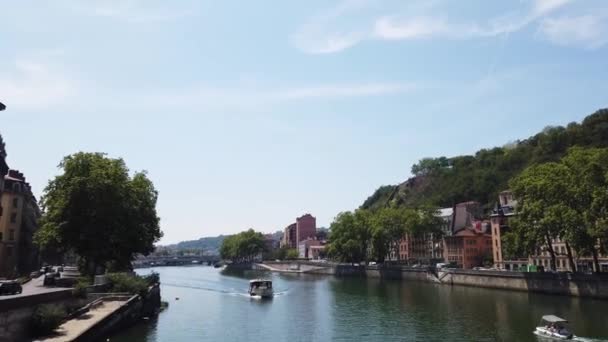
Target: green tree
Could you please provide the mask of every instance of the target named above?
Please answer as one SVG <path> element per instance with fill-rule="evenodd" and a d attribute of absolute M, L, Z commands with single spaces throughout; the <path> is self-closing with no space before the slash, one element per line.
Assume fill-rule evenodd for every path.
<path fill-rule="evenodd" d="M 391 207 L 386 207 L 377 211 L 373 217 L 372 222 L 373 226 L 372 235 L 372 243 L 374 251 L 374 255 L 378 261 L 383 262 L 388 254 L 395 253 L 399 261 L 398 242 L 405 236 L 407 223 L 411 220 L 411 215 L 416 215 L 410 210 L 405 210 L 401 208 Z"/>
<path fill-rule="evenodd" d="M 112 263 L 116 269 L 130 269 L 131 262 L 136 254 L 150 254 L 154 249 L 154 245 L 162 236 L 156 211 L 156 205 L 158 194 L 153 185 L 144 172 L 138 172 L 131 177 L 123 160 L 110 158 L 101 153 L 85 153 L 81 152 L 64 158 L 59 165 L 63 172 L 48 183 L 41 200 L 43 215 L 41 222 L 41 228 L 36 234 L 35 239 L 42 249 L 51 248 L 62 252 L 73 251 L 83 259 L 85 266 L 84 273 L 93 274 L 97 267 Z"/>
<path fill-rule="evenodd" d="M 248 230 L 235 235 L 229 236 L 224 239 L 220 248 L 220 254 L 223 259 L 230 260 L 236 263 L 244 263 L 251 262 L 258 256 L 266 251 L 266 247 L 263 234 L 259 232 L 255 232 L 252 228 Z"/>
<path fill-rule="evenodd" d="M 294 260 L 299 258 L 299 254 L 297 249 L 288 249 L 286 255 L 286 259 Z"/>
<path fill-rule="evenodd" d="M 572 182 L 572 192 L 568 199 L 570 207 L 578 213 L 578 226 L 572 228 L 568 233 L 568 239 L 572 241 L 578 254 L 592 254 L 595 271 L 600 271 L 598 256 L 598 240 L 600 249 L 604 249 L 605 242 L 608 235 L 608 228 L 606 224 L 606 214 L 608 210 L 608 148 L 599 149 L 597 148 L 587 149 L 576 147 L 569 150 L 567 155 L 562 159 L 562 163 L 571 170 L 573 175 Z"/>
<path fill-rule="evenodd" d="M 561 213 L 569 207 L 564 201 L 571 191 L 571 174 L 567 167 L 557 163 L 551 162 L 528 168 L 520 175 L 511 181 L 511 188 L 518 199 L 518 217 L 515 225 L 519 231 L 526 230 L 521 235 L 527 250 L 531 252 L 545 246 L 551 257 L 551 269 L 556 270 L 556 253 L 553 247 L 553 240 L 566 234 L 566 229 L 561 222 Z"/>
<path fill-rule="evenodd" d="M 332 223 L 330 227 L 331 234 L 328 249 L 328 253 L 331 258 L 341 261 L 354 263 L 366 260 L 369 241 L 371 236 L 371 223 L 370 221 L 371 215 L 369 211 L 362 209 L 353 212 L 344 212 L 339 214 Z"/>

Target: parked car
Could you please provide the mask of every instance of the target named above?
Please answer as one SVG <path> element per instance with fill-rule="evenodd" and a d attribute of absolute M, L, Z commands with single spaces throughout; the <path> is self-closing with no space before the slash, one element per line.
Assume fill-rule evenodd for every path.
<path fill-rule="evenodd" d="M 56 275 L 55 273 L 46 273 L 44 276 L 43 282 L 43 286 L 53 286 L 55 285 L 55 281 Z"/>
<path fill-rule="evenodd" d="M 21 284 L 17 281 L 2 281 L 4 282 L 0 282 L 0 295 L 6 295 L 21 294 L 22 292 L 22 288 Z"/>

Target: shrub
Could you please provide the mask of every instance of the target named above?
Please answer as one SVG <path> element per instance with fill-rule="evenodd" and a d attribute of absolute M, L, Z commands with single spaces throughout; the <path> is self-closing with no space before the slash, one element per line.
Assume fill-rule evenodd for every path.
<path fill-rule="evenodd" d="M 107 277 L 111 285 L 111 292 L 127 292 L 133 294 L 138 294 L 144 297 L 148 289 L 148 283 L 147 279 L 139 276 L 126 274 L 127 273 L 108 273 Z"/>
<path fill-rule="evenodd" d="M 65 308 L 63 306 L 48 304 L 46 305 L 41 305 L 36 308 L 31 318 L 31 331 L 34 336 L 42 336 L 51 334 L 55 329 L 59 327 L 67 315 Z"/>
<path fill-rule="evenodd" d="M 147 282 L 149 286 L 156 284 L 158 284 L 160 281 L 159 273 L 153 272 L 152 273 L 148 275 L 143 277 Z"/>
<path fill-rule="evenodd" d="M 73 292 L 74 296 L 78 298 L 85 298 L 87 294 L 87 289 L 92 283 L 89 277 L 80 277 L 74 287 Z"/>

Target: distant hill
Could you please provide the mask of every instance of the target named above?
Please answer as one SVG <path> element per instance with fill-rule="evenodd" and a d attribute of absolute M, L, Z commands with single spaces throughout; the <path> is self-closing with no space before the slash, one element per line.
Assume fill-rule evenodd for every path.
<path fill-rule="evenodd" d="M 559 126 L 548 126 L 541 132 L 524 140 L 515 141 L 504 146 L 480 150 L 473 155 L 467 155 L 451 157 L 427 158 L 412 166 L 413 177 L 398 185 L 387 185 L 379 187 L 360 207 L 373 210 L 384 206 L 389 203 L 397 206 L 412 207 L 427 205 L 450 207 L 457 203 L 471 200 L 480 202 L 487 208 L 493 207 L 497 200 L 498 193 L 508 189 L 508 181 L 532 164 L 559 160 L 569 148 L 574 146 L 589 147 L 608 147 L 608 109 L 601 109 L 585 118 L 581 123 L 572 122 L 565 127 Z"/>
<path fill-rule="evenodd" d="M 197 240 L 182 241 L 176 244 L 161 246 L 165 248 L 176 251 L 191 250 L 202 250 L 210 254 L 219 255 L 219 250 L 221 246 L 224 239 L 230 235 L 222 235 L 214 237 L 204 237 Z M 280 240 L 284 232 L 278 231 L 271 234 L 275 240 Z"/>
<path fill-rule="evenodd" d="M 197 240 L 183 241 L 176 244 L 168 245 L 163 247 L 173 250 L 179 251 L 180 250 L 202 250 L 211 254 L 215 254 L 219 255 L 219 250 L 221 245 L 226 235 L 221 235 L 216 237 L 204 237 Z"/>

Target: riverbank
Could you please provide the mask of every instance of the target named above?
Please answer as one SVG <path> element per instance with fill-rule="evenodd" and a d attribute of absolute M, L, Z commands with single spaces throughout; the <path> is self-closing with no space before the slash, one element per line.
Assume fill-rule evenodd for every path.
<path fill-rule="evenodd" d="M 251 265 L 256 269 L 263 269 L 283 273 L 301 273 L 373 278 L 422 281 L 436 283 L 449 286 L 457 285 L 517 291 L 541 293 L 557 295 L 592 298 L 608 300 L 608 274 L 541 273 L 494 271 L 481 271 L 454 269 L 449 269 L 437 272 L 432 268 L 417 268 L 402 266 L 357 266 L 344 264 L 318 263 L 296 261 L 294 262 L 267 262 Z"/>

